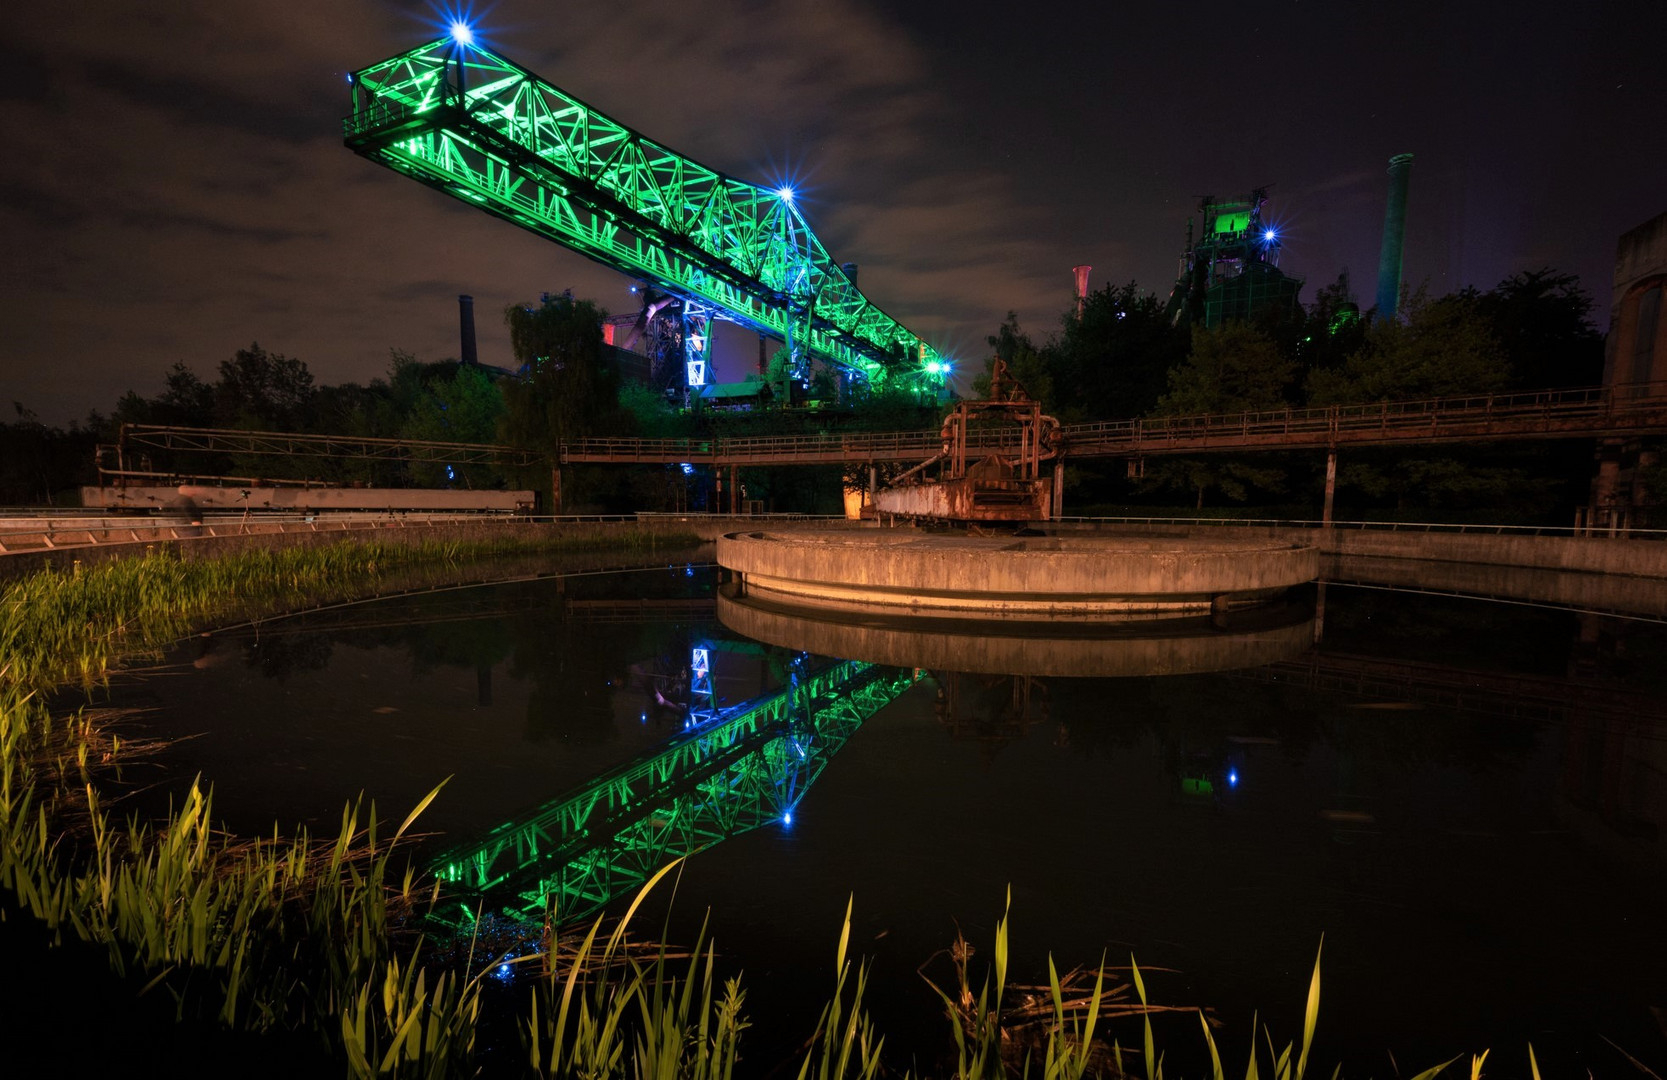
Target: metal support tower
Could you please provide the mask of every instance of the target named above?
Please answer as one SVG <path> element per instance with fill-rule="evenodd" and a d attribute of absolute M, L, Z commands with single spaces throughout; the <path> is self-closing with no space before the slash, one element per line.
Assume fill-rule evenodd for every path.
<path fill-rule="evenodd" d="M 869 301 L 828 253 L 800 213 L 791 187 L 768 188 L 726 176 L 645 137 L 458 32 L 350 74 L 352 112 L 343 122 L 346 145 L 357 153 L 686 300 L 720 310 L 726 318 L 787 341 L 795 359 L 816 357 L 877 383 L 894 377 L 927 388 L 941 385 L 947 365 L 936 351 Z"/>

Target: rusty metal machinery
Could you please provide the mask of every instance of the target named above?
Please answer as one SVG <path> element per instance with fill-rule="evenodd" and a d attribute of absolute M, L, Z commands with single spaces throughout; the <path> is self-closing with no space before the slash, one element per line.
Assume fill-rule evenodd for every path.
<path fill-rule="evenodd" d="M 1041 403 L 1031 398 L 998 357 L 992 371 L 988 398 L 962 402 L 946 417 L 940 433 L 941 449 L 877 494 L 876 506 L 882 513 L 918 519 L 971 524 L 1019 524 L 1057 517 L 1058 469 L 1053 477 L 1043 475 L 1043 463 L 1057 460 L 1060 449 L 1060 421 L 1042 412 Z"/>

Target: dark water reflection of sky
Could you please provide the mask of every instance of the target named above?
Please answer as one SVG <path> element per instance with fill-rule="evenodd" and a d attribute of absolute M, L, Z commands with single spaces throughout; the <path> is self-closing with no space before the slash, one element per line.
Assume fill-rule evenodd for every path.
<path fill-rule="evenodd" d="M 1326 935 L 1320 1059 L 1358 1075 L 1414 1071 L 1459 1052 L 1495 1046 L 1513 1074 L 1528 1039 L 1557 1063 L 1612 1075 L 1628 1068 L 1594 1036 L 1605 1033 L 1662 1071 L 1667 1042 L 1649 1007 L 1667 1008 L 1667 635 L 1658 624 L 1517 606 L 1330 587 L 1321 646 L 1277 671 L 1089 680 L 933 673 L 863 726 L 801 804 L 793 825 L 740 836 L 692 859 L 682 875 L 673 927 L 688 938 L 709 906 L 720 947 L 751 988 L 756 1031 L 808 1033 L 830 981 L 845 898 L 856 894 L 855 942 L 882 975 L 873 1003 L 904 1054 L 935 1011 L 914 969 L 961 928 L 983 946 L 1012 884 L 1015 978 L 1043 980 L 1048 949 L 1067 967 L 1110 958 L 1181 970 L 1151 979 L 1159 999 L 1216 1006 L 1240 1068 L 1251 1009 L 1294 1036 L 1315 946 Z M 443 777 L 454 777 L 422 823 L 454 837 L 487 829 L 645 751 L 682 724 L 676 707 L 692 643 L 733 636 L 712 618 L 713 572 L 684 565 L 397 598 L 203 638 L 116 692 L 123 701 L 151 706 L 147 729 L 176 738 L 149 799 L 199 772 L 215 786 L 217 814 L 238 831 L 300 824 L 333 835 L 343 804 L 362 791 L 395 821 Z M 778 685 L 782 658 L 720 651 L 714 667 L 719 697 L 738 702 Z M 1196 1020 L 1187 1018 L 1167 1041 L 1180 1050 L 1197 1043 Z"/>

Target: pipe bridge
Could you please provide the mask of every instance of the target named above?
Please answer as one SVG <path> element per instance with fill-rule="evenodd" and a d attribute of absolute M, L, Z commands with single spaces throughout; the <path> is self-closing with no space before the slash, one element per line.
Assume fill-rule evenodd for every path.
<path fill-rule="evenodd" d="M 639 887 L 669 860 L 693 854 L 720 841 L 770 823 L 791 824 L 793 810 L 833 757 L 866 720 L 914 684 L 914 672 L 845 660 L 795 679 L 783 691 L 723 710 L 715 719 L 670 738 L 660 749 L 621 766 L 521 818 L 499 825 L 479 840 L 442 853 L 431 867 L 461 906 L 460 926 L 473 918 L 472 896 L 485 898 L 511 917 L 537 923 L 550 911 L 564 923 L 586 919 L 614 898 Z"/>
<path fill-rule="evenodd" d="M 1639 384 L 1191 416 L 1145 418 L 1062 425 L 1058 430 L 1059 447 L 1070 458 L 1151 456 L 1231 451 L 1259 451 L 1611 436 L 1667 432 L 1667 384 Z M 937 431 L 832 433 L 776 437 L 692 439 L 586 438 L 562 444 L 563 463 L 684 463 L 721 466 L 922 462 L 943 451 L 943 440 Z M 994 432 L 969 432 L 967 451 L 1014 454 L 1020 450 L 1019 439 Z"/>

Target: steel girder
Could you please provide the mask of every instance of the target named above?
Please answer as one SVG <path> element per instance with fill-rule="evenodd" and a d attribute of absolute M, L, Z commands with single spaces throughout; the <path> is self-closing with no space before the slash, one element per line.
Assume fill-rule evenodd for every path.
<path fill-rule="evenodd" d="M 346 145 L 357 153 L 666 291 L 720 308 L 728 317 L 877 382 L 890 377 L 937 383 L 942 356 L 864 297 L 812 232 L 787 189 L 773 190 L 727 176 L 658 144 L 489 50 L 443 38 L 351 74 L 353 113 L 343 120 Z"/>
<path fill-rule="evenodd" d="M 484 896 L 510 916 L 540 922 L 548 909 L 566 923 L 592 915 L 611 899 L 641 885 L 670 859 L 690 855 L 725 839 L 787 817 L 832 758 L 865 721 L 914 683 L 914 673 L 846 660 L 804 677 L 784 691 L 733 708 L 709 725 L 673 736 L 656 752 L 619 767 L 525 817 L 494 828 L 482 841 L 445 852 L 432 863 L 437 878 L 450 884 L 465 918 L 473 910 L 464 897 Z"/>
<path fill-rule="evenodd" d="M 391 438 L 200 428 L 123 423 L 117 447 L 146 447 L 177 451 L 403 462 L 425 464 L 530 466 L 542 460 L 536 452 L 509 446 Z"/>

